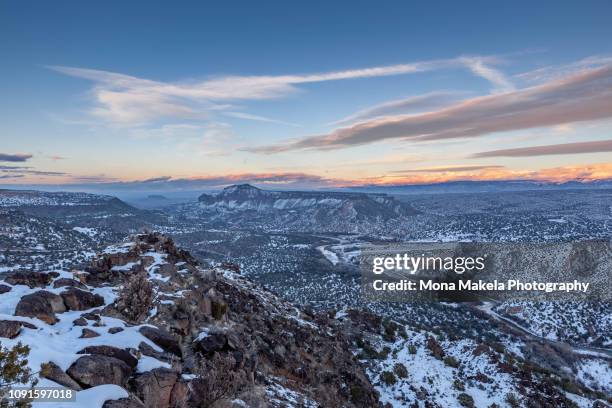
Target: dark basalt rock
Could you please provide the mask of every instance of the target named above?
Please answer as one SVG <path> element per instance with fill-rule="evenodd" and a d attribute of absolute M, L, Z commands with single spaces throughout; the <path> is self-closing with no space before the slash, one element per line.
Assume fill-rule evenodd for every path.
<path fill-rule="evenodd" d="M 54 288 L 67 287 L 75 287 L 81 289 L 87 289 L 87 286 L 83 284 L 79 281 L 74 279 L 65 278 L 62 278 L 58 279 L 53 282 L 53 286 Z"/>
<path fill-rule="evenodd" d="M 61 385 L 69 388 L 76 391 L 82 390 L 82 387 L 78 383 L 62 370 L 59 366 L 52 362 L 47 362 L 41 366 L 40 377 L 46 378 L 57 383 Z"/>
<path fill-rule="evenodd" d="M 21 330 L 21 322 L 17 321 L 0 320 L 0 337 L 12 339 L 18 336 Z"/>
<path fill-rule="evenodd" d="M 11 291 L 12 289 L 11 287 L 3 284 L 0 284 L 0 294 L 3 294 Z"/>
<path fill-rule="evenodd" d="M 15 316 L 33 317 L 37 318 L 49 324 L 54 324 L 58 321 L 54 313 L 61 313 L 67 310 L 61 297 L 53 293 L 42 290 L 22 297 L 16 307 Z"/>
<path fill-rule="evenodd" d="M 50 274 L 38 272 L 28 271 L 18 271 L 9 273 L 7 277 L 3 280 L 12 285 L 26 285 L 31 288 L 40 287 L 45 287 L 51 283 L 52 277 Z"/>
<path fill-rule="evenodd" d="M 114 384 L 125 387 L 128 379 L 133 370 L 123 361 L 116 358 L 102 355 L 87 355 L 80 358 L 71 365 L 66 373 L 81 385 L 86 388 L 104 384 Z"/>
<path fill-rule="evenodd" d="M 116 358 L 121 360 L 133 369 L 137 366 L 139 360 L 135 357 L 127 350 L 111 346 L 102 345 L 100 346 L 90 346 L 85 348 L 76 354 L 87 354 L 102 355 Z"/>
<path fill-rule="evenodd" d="M 173 388 L 176 383 L 179 375 L 174 371 L 164 368 L 158 368 L 138 376 L 135 380 L 136 392 L 137 396 L 143 401 L 146 407 L 151 408 L 165 408 L 169 406 Z"/>
<path fill-rule="evenodd" d="M 228 339 L 226 334 L 221 332 L 212 332 L 200 339 L 195 342 L 195 349 L 207 355 L 211 355 L 215 352 L 221 351 L 227 348 Z"/>
<path fill-rule="evenodd" d="M 69 310 L 85 310 L 104 305 L 104 299 L 102 296 L 78 289 L 74 288 L 70 288 L 60 294 L 63 299 L 66 306 Z"/>
<path fill-rule="evenodd" d="M 87 328 L 83 328 L 81 337 L 79 338 L 90 338 L 99 337 L 100 335 L 100 334 L 93 330 Z"/>
<path fill-rule="evenodd" d="M 139 330 L 142 335 L 150 340 L 165 350 L 178 356 L 182 355 L 178 340 L 173 336 L 169 333 L 161 329 L 149 326 L 142 326 Z"/>

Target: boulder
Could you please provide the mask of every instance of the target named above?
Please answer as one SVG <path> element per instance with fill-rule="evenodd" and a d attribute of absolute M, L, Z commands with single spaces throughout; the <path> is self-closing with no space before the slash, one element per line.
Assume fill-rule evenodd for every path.
<path fill-rule="evenodd" d="M 53 286 L 54 288 L 67 287 L 74 287 L 82 289 L 87 289 L 87 286 L 83 284 L 79 281 L 74 279 L 65 278 L 62 278 L 58 279 L 53 282 Z"/>
<path fill-rule="evenodd" d="M 86 319 L 82 317 L 79 317 L 73 321 L 73 324 L 76 326 L 87 326 L 88 324 L 88 323 Z"/>
<path fill-rule="evenodd" d="M 160 352 L 156 350 L 151 346 L 147 343 L 141 342 L 138 347 L 139 352 L 143 355 L 154 358 L 161 361 L 170 363 L 177 358 L 174 354 L 170 353 L 164 351 Z"/>
<path fill-rule="evenodd" d="M 45 287 L 51 283 L 52 276 L 46 273 L 37 272 L 29 271 L 18 271 L 9 273 L 7 277 L 3 280 L 12 285 L 25 285 L 31 288 L 38 287 Z"/>
<path fill-rule="evenodd" d="M 121 327 L 112 327 L 108 329 L 108 333 L 111 334 L 115 334 L 123 331 L 125 330 Z"/>
<path fill-rule="evenodd" d="M 85 310 L 104 305 L 104 299 L 102 296 L 85 291 L 75 288 L 70 288 L 60 294 L 63 299 L 65 304 L 69 310 Z"/>
<path fill-rule="evenodd" d="M 21 322 L 18 321 L 0 320 L 0 337 L 12 339 L 18 336 L 21 330 Z"/>
<path fill-rule="evenodd" d="M 93 330 L 87 328 L 83 328 L 82 331 L 82 336 L 81 334 L 80 338 L 90 338 L 99 337 L 100 335 L 100 334 Z"/>
<path fill-rule="evenodd" d="M 171 394 L 179 375 L 176 372 L 166 368 L 157 368 L 138 376 L 135 380 L 136 395 L 142 400 L 147 408 L 166 408 L 170 405 Z"/>
<path fill-rule="evenodd" d="M 151 341 L 165 350 L 178 356 L 182 355 L 178 340 L 174 336 L 167 332 L 158 328 L 153 327 L 149 326 L 142 326 L 139 330 L 142 335 Z"/>
<path fill-rule="evenodd" d="M 89 313 L 84 313 L 80 316 L 86 319 L 91 321 L 100 322 L 101 319 L 99 314 L 91 312 L 87 312 Z"/>
<path fill-rule="evenodd" d="M 190 393 L 189 382 L 181 378 L 179 378 L 172 390 L 170 398 L 170 407 L 188 407 Z"/>
<path fill-rule="evenodd" d="M 67 374 L 56 364 L 52 362 L 47 362 L 41 366 L 40 377 L 45 378 L 76 391 L 82 390 L 81 386 Z"/>
<path fill-rule="evenodd" d="M 98 346 L 90 346 L 85 348 L 76 354 L 89 354 L 102 355 L 116 358 L 121 360 L 133 369 L 137 366 L 139 360 L 135 357 L 127 350 L 111 346 L 103 345 Z"/>
<path fill-rule="evenodd" d="M 13 289 L 10 286 L 2 284 L 0 284 L 0 294 L 3 294 L 11 291 Z"/>
<path fill-rule="evenodd" d="M 121 360 L 116 358 L 102 355 L 86 355 L 76 360 L 67 370 L 67 374 L 81 385 L 86 388 L 104 384 L 113 384 L 125 387 L 128 379 L 132 372 L 131 368 Z"/>
<path fill-rule="evenodd" d="M 61 297 L 53 293 L 42 290 L 31 294 L 23 296 L 18 303 L 16 307 L 15 314 L 16 316 L 35 317 L 49 324 L 54 324 L 58 321 L 54 313 L 61 313 L 67 310 L 66 309 Z"/>
<path fill-rule="evenodd" d="M 218 352 L 224 350 L 227 345 L 227 335 L 222 332 L 209 332 L 208 334 L 202 337 L 194 342 L 194 349 L 208 355 L 212 355 L 214 352 Z"/>

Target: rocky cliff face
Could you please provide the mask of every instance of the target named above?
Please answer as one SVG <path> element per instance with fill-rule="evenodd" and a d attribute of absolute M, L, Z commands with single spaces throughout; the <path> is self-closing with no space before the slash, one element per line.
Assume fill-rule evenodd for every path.
<path fill-rule="evenodd" d="M 197 407 L 201 406 L 298 407 L 375 407 L 379 405 L 377 395 L 364 371 L 350 351 L 351 342 L 326 314 L 307 313 L 280 299 L 241 276 L 236 266 L 228 264 L 212 269 L 202 269 L 190 254 L 176 247 L 170 238 L 153 233 L 133 236 L 129 241 L 108 248 L 81 267 L 71 271 L 34 272 L 30 271 L 14 271 L 4 274 L 0 293 L 0 332 L 3 347 L 21 342 L 31 346 L 29 363 L 33 371 L 40 372 L 40 386 L 65 386 L 78 391 L 75 407 Z"/>

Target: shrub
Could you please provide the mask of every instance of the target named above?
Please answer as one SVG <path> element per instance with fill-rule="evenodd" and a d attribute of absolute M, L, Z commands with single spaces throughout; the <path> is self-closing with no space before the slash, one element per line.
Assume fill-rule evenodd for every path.
<path fill-rule="evenodd" d="M 116 302 L 117 308 L 128 320 L 135 322 L 139 322 L 147 316 L 153 304 L 154 295 L 153 286 L 146 273 L 143 271 L 129 276 L 127 281 L 120 293 Z"/>
<path fill-rule="evenodd" d="M 520 403 L 516 395 L 512 394 L 513 393 L 508 393 L 506 396 L 506 401 L 511 408 L 520 408 Z"/>
<path fill-rule="evenodd" d="M 389 371 L 383 371 L 380 376 L 380 379 L 382 383 L 388 386 L 390 386 L 396 384 L 397 380 L 393 372 Z"/>
<path fill-rule="evenodd" d="M 399 378 L 407 378 L 408 374 L 408 373 L 407 369 L 405 365 L 401 363 L 396 363 L 394 367 L 394 371 L 395 375 Z"/>
<path fill-rule="evenodd" d="M 211 313 L 214 319 L 216 320 L 220 320 L 223 318 L 227 311 L 228 307 L 227 303 L 226 303 L 222 301 L 215 300 L 211 301 Z"/>
<path fill-rule="evenodd" d="M 417 348 L 414 344 L 410 344 L 408 347 L 408 350 L 410 354 L 416 354 L 417 352 Z"/>
<path fill-rule="evenodd" d="M 454 380 L 453 384 L 454 388 L 458 390 L 459 391 L 465 391 L 465 386 L 464 382 L 457 378 L 457 379 Z"/>
<path fill-rule="evenodd" d="M 10 387 L 17 384 L 36 384 L 36 380 L 32 381 L 32 371 L 27 367 L 28 362 L 27 358 L 31 349 L 26 345 L 19 343 L 9 349 L 0 346 L 0 405 L 2 408 L 15 407 L 22 408 L 31 406 L 29 402 L 25 401 L 20 401 L 9 403 L 2 399 Z"/>
<path fill-rule="evenodd" d="M 473 408 L 475 407 L 473 398 L 468 394 L 464 393 L 462 393 L 458 395 L 457 399 L 461 406 L 468 408 Z"/>
<path fill-rule="evenodd" d="M 459 367 L 459 363 L 455 357 L 451 356 L 446 356 L 443 361 L 445 364 L 446 365 L 454 368 L 458 368 Z"/>

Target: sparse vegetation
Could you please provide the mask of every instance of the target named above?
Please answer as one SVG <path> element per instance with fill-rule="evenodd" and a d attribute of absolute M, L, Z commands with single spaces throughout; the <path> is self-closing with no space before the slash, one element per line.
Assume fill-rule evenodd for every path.
<path fill-rule="evenodd" d="M 128 277 L 127 281 L 120 293 L 116 303 L 118 311 L 128 319 L 133 322 L 141 322 L 148 314 L 153 304 L 154 295 L 153 286 L 149 280 L 147 275 L 143 270 Z"/>
<path fill-rule="evenodd" d="M 388 386 L 390 386 L 396 384 L 397 380 L 397 379 L 393 372 L 389 371 L 383 371 L 380 375 L 380 379 L 382 383 Z"/>
<path fill-rule="evenodd" d="M 7 408 L 13 407 L 18 408 L 24 408 L 32 406 L 28 401 L 9 402 L 4 399 L 9 388 L 14 385 L 27 385 L 31 383 L 33 374 L 28 367 L 28 362 L 27 358 L 31 349 L 27 346 L 19 343 L 11 348 L 5 348 L 0 345 L 0 407 Z"/>

